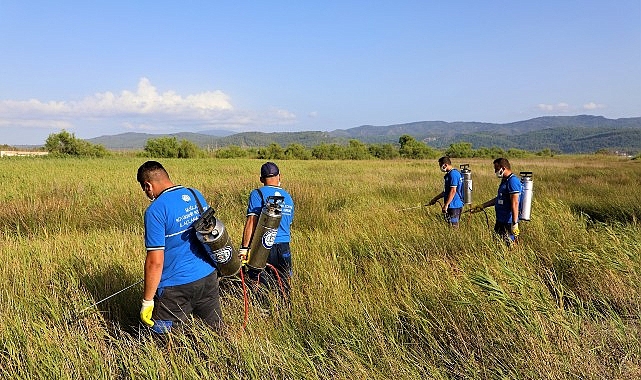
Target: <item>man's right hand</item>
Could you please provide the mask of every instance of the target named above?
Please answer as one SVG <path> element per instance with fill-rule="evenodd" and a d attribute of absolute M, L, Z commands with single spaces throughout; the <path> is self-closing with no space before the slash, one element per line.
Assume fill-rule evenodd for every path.
<path fill-rule="evenodd" d="M 146 325 L 153 328 L 154 322 L 152 319 L 152 315 L 154 306 L 154 301 L 152 300 L 147 300 L 143 299 L 140 314 L 140 318 L 142 322 Z"/>
<path fill-rule="evenodd" d="M 483 211 L 484 207 L 483 204 L 479 204 L 481 205 L 477 205 L 471 208 L 471 213 L 475 213 Z"/>
<path fill-rule="evenodd" d="M 249 256 L 249 248 L 241 247 L 239 250 L 239 255 L 241 262 L 243 265 L 247 263 Z"/>

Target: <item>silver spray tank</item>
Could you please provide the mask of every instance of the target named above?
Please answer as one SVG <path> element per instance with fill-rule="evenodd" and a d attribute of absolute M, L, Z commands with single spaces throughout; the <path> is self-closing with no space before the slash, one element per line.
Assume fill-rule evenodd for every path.
<path fill-rule="evenodd" d="M 268 196 L 262 209 L 261 214 L 252 235 L 247 264 L 250 268 L 261 270 L 265 268 L 270 251 L 276 237 L 277 232 L 282 216 L 282 208 L 284 201 L 284 196 Z"/>
<path fill-rule="evenodd" d="M 473 188 L 472 181 L 472 173 L 469 168 L 469 164 L 460 164 L 461 173 L 463 178 L 463 201 L 465 205 L 472 204 L 472 192 Z"/>
<path fill-rule="evenodd" d="M 211 207 L 202 213 L 199 219 L 192 224 L 194 228 L 198 239 L 204 246 L 211 259 L 215 262 L 220 276 L 226 277 L 235 275 L 239 272 L 241 265 L 240 258 L 236 249 L 234 249 L 231 239 L 224 225 L 219 219 L 215 218 L 215 210 Z"/>
<path fill-rule="evenodd" d="M 519 220 L 529 221 L 531 214 L 531 209 L 533 193 L 533 185 L 532 172 L 520 172 L 522 189 L 522 193 L 520 201 Z"/>

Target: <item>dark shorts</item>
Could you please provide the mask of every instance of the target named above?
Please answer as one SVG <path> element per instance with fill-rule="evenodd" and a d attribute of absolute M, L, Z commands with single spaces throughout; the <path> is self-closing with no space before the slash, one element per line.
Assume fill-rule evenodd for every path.
<path fill-rule="evenodd" d="M 461 215 L 462 209 L 463 208 L 448 208 L 446 213 L 444 215 L 446 221 L 451 224 L 458 224 Z"/>
<path fill-rule="evenodd" d="M 166 287 L 158 289 L 154 298 L 155 303 L 152 318 L 155 323 L 153 330 L 160 333 L 168 332 L 173 325 L 184 323 L 188 321 L 188 315 L 191 314 L 201 319 L 208 325 L 213 328 L 219 328 L 222 323 L 217 271 L 203 278 L 193 282 L 181 285 Z"/>

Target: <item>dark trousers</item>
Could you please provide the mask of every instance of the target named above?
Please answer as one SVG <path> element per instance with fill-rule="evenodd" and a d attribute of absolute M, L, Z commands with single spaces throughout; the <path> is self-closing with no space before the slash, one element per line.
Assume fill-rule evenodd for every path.
<path fill-rule="evenodd" d="M 462 210 L 462 208 L 448 208 L 446 213 L 444 215 L 445 220 L 452 225 L 458 226 L 456 225 L 458 225 Z"/>
<path fill-rule="evenodd" d="M 250 268 L 247 273 L 250 279 L 266 286 L 271 289 L 278 289 L 282 291 L 284 296 L 288 299 L 290 290 L 290 279 L 292 275 L 292 265 L 290 247 L 289 242 L 285 243 L 277 243 L 272 246 L 267 261 L 273 268 L 267 267 L 266 269 L 262 270 Z M 274 268 L 277 272 L 275 274 L 273 270 Z"/>
<path fill-rule="evenodd" d="M 168 332 L 174 324 L 185 323 L 188 319 L 188 315 L 191 314 L 203 320 L 208 326 L 218 329 L 222 325 L 222 320 L 217 271 L 203 278 L 193 282 L 181 285 L 159 288 L 154 298 L 155 304 L 152 317 L 155 323 L 153 330 L 160 333 Z"/>
<path fill-rule="evenodd" d="M 515 236 L 511 233 L 511 225 L 512 224 L 508 223 L 497 222 L 499 221 L 495 222 L 494 230 L 508 246 L 512 244 L 515 240 Z"/>

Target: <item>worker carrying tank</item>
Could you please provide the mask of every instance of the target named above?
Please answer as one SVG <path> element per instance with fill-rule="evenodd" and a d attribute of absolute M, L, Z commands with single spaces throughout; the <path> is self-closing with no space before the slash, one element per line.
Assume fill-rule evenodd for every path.
<path fill-rule="evenodd" d="M 294 214 L 294 201 L 288 192 L 281 187 L 282 175 L 277 165 L 272 162 L 266 162 L 261 168 L 259 181 L 264 185 L 251 191 L 248 202 L 247 217 L 243 233 L 240 255 L 247 265 L 247 275 L 249 279 L 272 288 L 279 288 L 283 291 L 285 298 L 289 301 L 290 282 L 292 274 L 292 262 L 290 246 L 291 233 L 290 229 Z M 266 265 L 274 268 L 276 273 L 265 269 Z"/>
<path fill-rule="evenodd" d="M 464 205 L 463 196 L 463 178 L 460 172 L 452 166 L 450 158 L 446 156 L 442 156 L 438 161 L 440 171 L 444 173 L 444 190 L 432 198 L 428 203 L 430 206 L 435 204 L 439 199 L 443 198 L 442 211 L 447 222 L 454 228 L 458 228 L 460 216 Z"/>
<path fill-rule="evenodd" d="M 484 208 L 494 205 L 496 214 L 496 219 L 494 231 L 510 246 L 517 241 L 520 233 L 519 223 L 521 195 L 523 188 L 522 184 L 518 177 L 512 172 L 510 162 L 505 158 L 498 158 L 493 161 L 494 172 L 497 177 L 501 179 L 496 197 L 476 206 L 471 209 L 472 213 L 483 211 Z"/>

